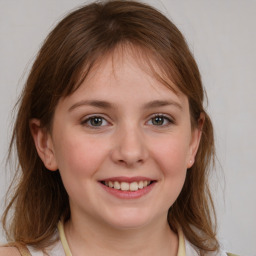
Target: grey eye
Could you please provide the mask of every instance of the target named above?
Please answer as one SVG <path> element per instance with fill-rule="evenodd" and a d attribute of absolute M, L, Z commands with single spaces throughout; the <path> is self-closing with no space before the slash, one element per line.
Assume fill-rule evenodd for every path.
<path fill-rule="evenodd" d="M 155 125 L 163 125 L 165 121 L 166 118 L 162 116 L 157 116 L 153 118 L 152 119 L 152 124 Z"/>
<path fill-rule="evenodd" d="M 82 125 L 85 126 L 93 128 L 96 128 L 106 126 L 109 124 L 107 120 L 104 118 L 100 116 L 91 116 L 81 122 Z"/>
<path fill-rule="evenodd" d="M 91 126 L 101 126 L 103 123 L 103 118 L 99 117 L 91 117 L 88 121 Z"/>
<path fill-rule="evenodd" d="M 174 123 L 174 121 L 170 118 L 168 116 L 162 115 L 156 115 L 149 119 L 149 122 L 148 120 L 147 124 L 155 126 L 167 126 Z"/>

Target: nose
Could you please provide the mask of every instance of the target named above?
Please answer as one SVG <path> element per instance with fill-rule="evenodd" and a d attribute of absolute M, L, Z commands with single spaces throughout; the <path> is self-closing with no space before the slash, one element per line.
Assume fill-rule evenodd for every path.
<path fill-rule="evenodd" d="M 127 127 L 125 128 L 120 128 L 120 130 L 115 136 L 114 141 L 115 139 L 114 147 L 112 151 L 112 160 L 116 163 L 127 167 L 130 168 L 144 163 L 148 157 L 148 150 L 147 150 L 145 138 L 139 128 L 137 127 L 131 128 L 133 127 Z"/>

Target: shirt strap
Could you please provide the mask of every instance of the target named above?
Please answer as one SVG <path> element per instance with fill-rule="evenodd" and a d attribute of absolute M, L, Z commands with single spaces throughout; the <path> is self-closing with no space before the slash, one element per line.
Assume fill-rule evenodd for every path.
<path fill-rule="evenodd" d="M 64 230 L 64 226 L 62 221 L 59 221 L 58 224 L 58 229 L 61 242 L 66 256 L 72 256 L 72 254 L 69 247 L 68 243 L 65 236 Z"/>
<path fill-rule="evenodd" d="M 185 242 L 184 235 L 181 228 L 179 226 L 178 231 L 178 239 L 179 241 L 178 252 L 177 256 L 186 256 Z"/>

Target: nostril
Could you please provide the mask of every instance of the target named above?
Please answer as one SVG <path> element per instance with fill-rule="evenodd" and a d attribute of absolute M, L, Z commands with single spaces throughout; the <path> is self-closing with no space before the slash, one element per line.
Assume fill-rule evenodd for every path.
<path fill-rule="evenodd" d="M 120 159 L 119 161 L 118 159 L 118 163 L 122 165 L 122 166 L 126 166 L 127 165 L 125 161 Z"/>
<path fill-rule="evenodd" d="M 131 146 L 127 145 L 127 143 L 121 143 L 114 147 L 112 152 L 111 153 L 111 157 L 114 162 L 123 166 L 133 166 L 135 165 L 144 163 L 148 156 L 148 154 L 146 148 L 142 145 L 140 145 L 140 147 Z"/>
<path fill-rule="evenodd" d="M 142 164 L 144 162 L 143 159 L 135 160 L 130 159 L 126 159 L 126 160 L 121 159 L 117 161 L 119 162 L 118 163 L 123 166 L 130 167 L 135 166 L 139 164 Z"/>

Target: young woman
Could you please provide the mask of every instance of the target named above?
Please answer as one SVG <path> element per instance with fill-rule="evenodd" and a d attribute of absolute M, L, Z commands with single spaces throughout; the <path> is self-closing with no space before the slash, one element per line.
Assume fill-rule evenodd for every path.
<path fill-rule="evenodd" d="M 166 17 L 148 5 L 133 1 L 109 1 L 87 5 L 71 13 L 56 26 L 46 39 L 35 61 L 20 99 L 16 123 L 10 148 L 17 151 L 19 162 L 17 173 L 18 184 L 3 217 L 3 222 L 9 243 L 6 247 L 0 248 L 0 255 L 115 255 L 224 255 L 216 238 L 214 207 L 208 185 L 209 168 L 214 160 L 214 144 L 212 124 L 203 106 L 204 93 L 197 65 L 181 33 Z M 10 226 L 8 220 L 9 212 L 11 216 Z"/>

